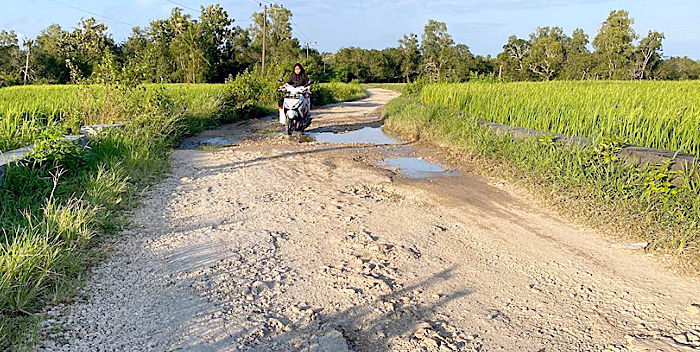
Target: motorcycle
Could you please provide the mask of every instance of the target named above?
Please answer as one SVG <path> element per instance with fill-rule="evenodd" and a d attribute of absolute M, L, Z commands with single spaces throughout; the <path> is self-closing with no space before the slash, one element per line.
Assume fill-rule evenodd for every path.
<path fill-rule="evenodd" d="M 311 124 L 311 116 L 310 112 L 311 102 L 310 95 L 311 83 L 306 86 L 294 87 L 287 83 L 278 90 L 285 92 L 284 102 L 280 114 L 280 123 L 284 125 L 286 134 L 290 135 L 295 131 L 299 132 L 303 134 L 304 130 Z"/>

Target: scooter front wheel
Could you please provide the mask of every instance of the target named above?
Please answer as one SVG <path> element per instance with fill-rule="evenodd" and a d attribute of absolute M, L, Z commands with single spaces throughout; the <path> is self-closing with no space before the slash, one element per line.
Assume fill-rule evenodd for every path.
<path fill-rule="evenodd" d="M 285 127 L 285 133 L 288 135 L 292 135 L 292 133 L 294 129 L 294 121 L 291 119 L 287 118 L 286 120 Z"/>

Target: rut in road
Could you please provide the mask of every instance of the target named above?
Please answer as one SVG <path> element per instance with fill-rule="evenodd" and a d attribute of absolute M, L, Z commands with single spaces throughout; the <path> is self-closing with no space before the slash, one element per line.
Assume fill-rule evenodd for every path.
<path fill-rule="evenodd" d="M 673 274 L 641 253 L 614 248 L 597 233 L 566 222 L 508 184 L 469 175 L 468 169 L 452 165 L 442 152 L 420 144 L 317 143 L 314 139 L 281 136 L 275 119 L 268 118 L 223 127 L 190 139 L 171 155 L 173 174 L 143 195 L 143 205 L 129 216 L 133 225 L 115 244 L 112 257 L 96 268 L 77 301 L 50 309 L 42 330 L 41 351 L 587 351 L 682 351 L 700 348 L 699 281 Z M 373 88 L 368 99 L 316 109 L 312 132 L 344 131 L 380 125 L 377 110 L 397 94 Z M 439 162 L 452 172 L 449 176 L 413 180 L 381 166 L 382 159 L 413 156 Z M 213 150 L 198 149 L 213 139 L 236 142 L 230 147 Z"/>

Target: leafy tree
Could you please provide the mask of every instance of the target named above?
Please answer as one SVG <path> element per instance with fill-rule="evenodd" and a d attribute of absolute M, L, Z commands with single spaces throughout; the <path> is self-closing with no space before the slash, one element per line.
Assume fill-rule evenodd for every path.
<path fill-rule="evenodd" d="M 672 80 L 695 80 L 700 79 L 700 61 L 696 61 L 686 57 L 673 57 L 667 60 L 661 61 L 654 71 L 653 75 L 655 79 Z"/>
<path fill-rule="evenodd" d="M 527 67 L 527 59 L 530 53 L 531 47 L 531 43 L 526 40 L 518 38 L 513 35 L 509 37 L 508 41 L 503 47 L 503 52 L 499 54 L 496 61 L 499 66 L 499 76 L 513 80 L 527 80 L 531 77 L 529 69 Z"/>
<path fill-rule="evenodd" d="M 269 63 L 268 67 L 277 66 L 290 67 L 302 58 L 302 51 L 300 45 L 299 40 L 293 37 L 291 24 L 292 12 L 281 5 L 273 4 L 268 10 L 268 15 L 266 19 L 263 12 L 253 14 L 253 23 L 249 29 L 252 39 L 252 44 L 260 60 L 262 59 L 263 29 L 267 29 L 266 40 L 266 62 Z"/>
<path fill-rule="evenodd" d="M 143 73 L 145 79 L 152 82 L 175 82 L 182 78 L 177 76 L 178 65 L 172 50 L 171 46 L 177 33 L 173 24 L 177 22 L 171 20 L 172 17 L 176 17 L 181 16 L 179 9 L 174 9 L 171 14 L 171 18 L 160 20 L 152 21 L 148 27 L 142 31 L 133 33 L 127 42 L 128 45 L 133 42 L 133 46 L 137 49 L 134 56 L 130 58 L 129 64 L 134 67 L 138 67 Z M 139 37 L 143 37 L 143 42 L 139 43 L 142 39 Z"/>
<path fill-rule="evenodd" d="M 633 42 L 637 37 L 632 27 L 634 21 L 626 10 L 613 10 L 602 26 L 593 41 L 593 45 L 595 49 L 595 57 L 598 64 L 597 71 L 603 77 L 609 79 L 631 79 L 633 76 L 632 64 L 634 47 Z"/>
<path fill-rule="evenodd" d="M 448 32 L 446 23 L 437 21 L 430 19 L 424 28 L 424 31 L 422 35 L 421 50 L 423 57 L 424 72 L 430 76 L 432 80 L 437 81 L 443 78 L 445 66 L 454 58 L 454 52 L 452 48 L 454 41 L 452 37 Z"/>
<path fill-rule="evenodd" d="M 589 39 L 588 35 L 581 29 L 574 30 L 570 39 L 565 44 L 566 60 L 562 71 L 561 78 L 569 80 L 581 80 L 588 79 L 591 71 L 594 67 L 593 57 L 591 53 L 588 49 Z"/>
<path fill-rule="evenodd" d="M 218 76 L 217 80 L 222 81 L 224 74 L 229 73 L 224 69 L 228 60 L 227 55 L 231 53 L 228 46 L 235 32 L 232 27 L 233 20 L 229 18 L 228 13 L 218 4 L 216 5 L 202 6 L 201 9 L 199 35 L 201 41 L 199 44 L 205 58 L 208 63 L 208 69 L 205 75 L 205 80 L 209 82 L 214 81 Z"/>
<path fill-rule="evenodd" d="M 422 59 L 420 50 L 420 46 L 417 34 L 412 33 L 410 34 L 406 34 L 398 41 L 400 53 L 400 69 L 402 78 L 406 82 L 412 82 L 419 74 L 420 64 Z"/>
<path fill-rule="evenodd" d="M 475 75 L 479 76 L 490 75 L 495 72 L 496 63 L 496 59 L 491 57 L 490 55 L 484 56 L 478 56 L 474 56 L 474 58 L 472 66 L 472 70 L 470 75 Z"/>
<path fill-rule="evenodd" d="M 145 29 L 135 28 L 123 46 L 127 62 L 128 74 L 155 82 L 223 82 L 229 75 L 236 74 L 248 67 L 252 60 L 250 56 L 250 40 L 247 32 L 238 27 L 233 27 L 233 20 L 229 18 L 227 13 L 219 4 L 201 8 L 200 19 L 194 19 L 177 8 L 173 9 L 169 18 L 154 21 Z"/>
<path fill-rule="evenodd" d="M 529 54 L 523 59 L 523 63 L 526 64 L 529 70 L 536 75 L 547 81 L 553 79 L 560 70 L 565 60 L 565 49 L 564 44 L 568 39 L 560 27 L 539 27 L 536 32 L 530 35 L 530 47 Z"/>
<path fill-rule="evenodd" d="M 370 61 L 370 72 L 372 72 L 373 78 L 376 82 L 397 82 L 401 80 L 402 74 L 401 70 L 402 54 L 401 50 L 397 48 L 387 48 L 380 51 L 374 50 L 370 51 L 370 58 L 375 57 L 376 54 L 376 59 Z"/>
<path fill-rule="evenodd" d="M 473 71 L 475 66 L 474 57 L 467 45 L 463 44 L 456 44 L 451 49 L 452 52 L 451 57 L 445 77 L 446 80 L 454 82 L 462 82 L 468 80 L 472 71 Z"/>
<path fill-rule="evenodd" d="M 662 42 L 664 38 L 664 34 L 656 31 L 649 31 L 647 37 L 643 38 L 638 45 L 634 49 L 635 67 L 634 77 L 637 79 L 646 79 L 651 78 L 652 72 L 659 64 L 662 58 Z"/>
<path fill-rule="evenodd" d="M 341 48 L 333 57 L 331 61 L 336 77 L 339 81 L 348 82 L 356 80 L 366 82 L 370 76 L 370 72 L 366 62 L 365 61 L 365 50 L 355 47 L 349 47 L 347 48 Z"/>
<path fill-rule="evenodd" d="M 64 37 L 68 35 L 58 24 L 53 24 L 40 32 L 36 39 L 32 48 L 32 64 L 37 76 L 50 83 L 67 83 L 70 78 L 70 73 L 68 68 L 65 63 L 65 54 L 62 49 L 61 43 Z"/>
<path fill-rule="evenodd" d="M 26 38 L 21 46 L 14 31 L 0 31 L 0 85 L 22 83 L 25 61 L 29 61 L 29 82 L 66 83 L 74 79 L 113 80 L 163 82 L 222 82 L 260 63 L 264 33 L 266 38 L 268 73 L 291 69 L 293 62 L 302 62 L 316 80 L 328 80 L 372 82 L 411 82 L 422 74 L 436 81 L 463 81 L 480 78 L 498 72 L 498 76 L 507 80 L 596 79 L 700 79 L 700 62 L 684 57 L 664 59 L 662 55 L 664 34 L 652 30 L 640 41 L 632 28 L 633 20 L 625 10 L 611 11 L 592 42 L 593 51 L 589 50 L 589 37 L 582 29 L 575 29 L 569 38 L 560 27 L 539 27 L 525 40 L 512 35 L 496 58 L 473 55 L 466 44 L 455 43 L 444 22 L 429 19 L 420 38 L 415 34 L 407 34 L 398 40 L 398 46 L 379 50 L 368 50 L 355 47 L 342 48 L 336 53 L 319 53 L 316 49 L 302 50 L 298 39 L 294 38 L 291 25 L 292 13 L 281 5 L 271 5 L 267 16 L 257 13 L 253 15 L 253 24 L 247 28 L 236 26 L 221 5 L 202 6 L 199 16 L 195 18 L 175 7 L 168 18 L 155 20 L 143 28 L 135 27 L 126 42 L 117 45 L 107 33 L 107 27 L 93 18 L 81 20 L 74 30 L 67 31 L 54 24 L 45 29 L 34 39 Z"/>
<path fill-rule="evenodd" d="M 58 41 L 58 45 L 64 60 L 68 60 L 70 66 L 78 70 L 81 77 L 90 77 L 93 68 L 101 61 L 106 49 L 115 52 L 115 47 L 113 39 L 106 33 L 108 28 L 104 23 L 98 23 L 96 19 L 92 18 L 88 18 L 80 21 L 75 29 L 71 32 L 62 32 Z"/>
<path fill-rule="evenodd" d="M 2 30 L 0 33 L 0 86 L 7 85 L 16 84 L 20 82 L 21 62 L 21 54 L 18 42 L 18 38 L 15 32 Z"/>

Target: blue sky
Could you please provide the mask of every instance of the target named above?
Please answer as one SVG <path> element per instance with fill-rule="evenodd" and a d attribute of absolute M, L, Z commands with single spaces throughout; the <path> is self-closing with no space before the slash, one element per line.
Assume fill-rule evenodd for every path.
<path fill-rule="evenodd" d="M 381 49 L 390 46 L 396 46 L 397 40 L 405 33 L 420 33 L 428 18 L 446 22 L 449 30 L 457 42 L 467 44 L 475 54 L 498 54 L 509 36 L 513 34 L 525 38 L 539 26 L 560 26 L 569 34 L 576 28 L 583 28 L 592 38 L 611 10 L 627 9 L 635 20 L 634 29 L 643 36 L 651 29 L 665 32 L 664 51 L 665 56 L 687 56 L 700 60 L 700 0 L 523 0 L 366 0 L 352 1 L 330 0 L 276 1 L 293 11 L 296 36 L 303 42 L 315 42 L 320 51 L 334 51 L 346 46 Z M 150 20 L 167 17 L 174 5 L 170 0 L 126 0 L 118 1 L 96 0 L 0 0 L 0 29 L 14 29 L 19 33 L 33 37 L 42 29 L 55 22 L 66 28 L 73 28 L 80 18 L 94 16 L 76 8 L 101 15 L 116 40 L 121 42 L 131 31 L 130 25 L 147 26 Z M 241 26 L 248 26 L 252 13 L 259 10 L 259 0 L 224 0 L 218 1 Z M 202 5 L 217 3 L 200 0 L 172 0 L 190 8 L 197 9 Z"/>

